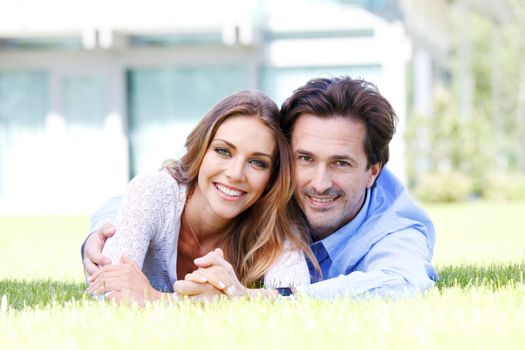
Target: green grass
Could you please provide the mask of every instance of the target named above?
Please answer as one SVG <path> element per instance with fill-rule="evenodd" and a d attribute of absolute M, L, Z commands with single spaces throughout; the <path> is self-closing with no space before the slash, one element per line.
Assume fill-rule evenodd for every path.
<path fill-rule="evenodd" d="M 8 280 L 0 280 L 0 296 L 6 295 L 8 299 L 8 304 L 11 309 L 20 310 L 28 307 L 31 308 L 45 307 L 52 304 L 64 304 L 71 301 L 77 301 L 83 299 L 86 286 L 83 282 L 79 283 L 75 283 L 47 280 Z"/>
<path fill-rule="evenodd" d="M 0 306 L 0 349 L 70 348 L 74 349 L 111 348 L 142 349 L 146 348 L 221 349 L 344 349 L 355 348 L 378 349 L 382 348 L 397 349 L 417 348 L 434 349 L 514 349 L 525 348 L 525 234 L 525 203 L 504 204 L 479 202 L 449 205 L 434 205 L 427 208 L 436 225 L 437 239 L 434 259 L 440 278 L 437 287 L 422 296 L 407 300 L 387 301 L 376 299 L 360 301 L 344 300 L 326 302 L 304 299 L 293 302 L 272 302 L 261 300 L 222 301 L 204 305 L 185 302 L 167 306 L 152 305 L 143 310 L 135 307 L 121 307 L 107 303 L 99 303 L 84 295 L 85 287 L 80 263 L 79 248 L 87 229 L 87 218 L 0 218 L 0 296 L 5 295 L 8 303 Z"/>
<path fill-rule="evenodd" d="M 438 269 L 439 280 L 436 286 L 438 290 L 442 292 L 447 289 L 452 288 L 464 290 L 471 290 L 477 288 L 482 288 L 486 290 L 495 290 L 503 288 L 519 288 L 524 285 L 525 263 L 517 264 L 478 266 L 474 265 L 458 266 L 448 266 Z M 47 280 L 7 280 L 0 280 L 0 296 L 4 295 L 8 297 L 10 309 L 21 310 L 28 307 L 40 308 L 56 304 L 61 305 L 73 301 L 86 300 L 85 293 L 86 285 L 82 282 L 66 282 Z"/>
<path fill-rule="evenodd" d="M 525 304 L 522 292 L 513 288 L 501 288 L 495 291 L 482 288 L 467 290 L 451 288 L 440 293 L 437 289 L 422 297 L 394 302 L 378 300 L 324 302 L 309 300 L 279 303 L 257 300 L 240 300 L 203 305 L 180 303 L 169 306 L 154 305 L 143 310 L 87 301 L 51 305 L 43 309 L 28 309 L 0 314 L 0 349 L 58 349 L 62 348 L 81 349 L 107 348 L 112 349 L 156 349 L 169 348 L 192 349 L 520 349 L 525 345 Z"/>
<path fill-rule="evenodd" d="M 506 203 L 502 202 L 470 202 L 470 203 L 427 205 L 426 207 L 435 224 L 437 233 L 435 250 L 433 261 L 437 266 L 471 264 L 480 265 L 496 263 L 504 263 L 523 262 L 525 257 L 525 202 Z"/>

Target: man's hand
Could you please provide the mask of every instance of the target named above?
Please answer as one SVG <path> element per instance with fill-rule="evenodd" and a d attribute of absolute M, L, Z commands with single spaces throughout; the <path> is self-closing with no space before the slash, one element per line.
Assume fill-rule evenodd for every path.
<path fill-rule="evenodd" d="M 89 277 L 95 273 L 100 267 L 111 264 L 111 260 L 102 254 L 103 247 L 107 239 L 113 236 L 117 232 L 114 226 L 110 224 L 104 224 L 99 230 L 92 233 L 87 239 L 84 245 L 84 254 L 83 261 L 85 277 L 87 283 Z"/>

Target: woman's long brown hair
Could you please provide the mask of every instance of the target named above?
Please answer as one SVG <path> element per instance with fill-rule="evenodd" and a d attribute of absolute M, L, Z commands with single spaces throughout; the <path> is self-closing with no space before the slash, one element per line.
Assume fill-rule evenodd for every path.
<path fill-rule="evenodd" d="M 308 237 L 303 223 L 298 219 L 293 206 L 289 205 L 295 186 L 291 148 L 279 126 L 279 111 L 277 106 L 268 96 L 258 91 L 241 91 L 225 98 L 211 108 L 189 135 L 185 144 L 187 152 L 179 161 L 169 160 L 163 164 L 178 182 L 187 184 L 190 196 L 197 184 L 199 170 L 204 157 L 219 126 L 228 118 L 234 116 L 254 117 L 263 122 L 272 132 L 276 141 L 278 152 L 274 161 L 269 182 L 265 191 L 255 204 L 234 218 L 226 228 L 223 237 L 222 244 L 226 249 L 227 259 L 233 266 L 241 282 L 247 286 L 253 286 L 261 282 L 264 275 L 284 250 L 284 242 L 289 241 L 293 248 L 302 249 L 318 270 L 318 265 L 308 243 Z"/>

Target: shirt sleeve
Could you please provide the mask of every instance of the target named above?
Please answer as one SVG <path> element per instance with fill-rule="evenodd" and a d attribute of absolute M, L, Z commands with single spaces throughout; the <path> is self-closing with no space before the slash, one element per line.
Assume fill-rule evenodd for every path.
<path fill-rule="evenodd" d="M 80 250 L 82 260 L 84 257 L 84 247 L 89 237 L 103 225 L 106 223 L 109 223 L 115 226 L 115 222 L 118 210 L 122 200 L 122 196 L 118 196 L 110 199 L 91 216 L 90 224 L 90 228 L 86 237 L 82 245 Z"/>
<path fill-rule="evenodd" d="M 351 273 L 306 286 L 299 287 L 297 293 L 320 299 L 332 299 L 340 297 L 350 297 L 357 298 L 376 295 L 387 298 L 394 298 L 411 296 L 425 291 L 433 286 L 437 277 L 431 262 L 432 250 L 428 247 L 426 238 L 421 232 L 413 228 L 409 228 L 390 234 L 375 244 Z"/>
<path fill-rule="evenodd" d="M 120 257 L 124 254 L 136 262 L 142 268 L 145 256 L 151 241 L 154 240 L 156 232 L 158 232 L 157 226 L 161 224 L 160 215 L 161 209 L 158 204 L 159 181 L 159 177 L 155 175 L 139 175 L 130 182 L 123 197 L 122 202 L 117 214 L 116 225 L 117 230 L 114 236 L 110 237 L 106 242 L 103 249 L 102 254 L 110 258 L 113 264 L 120 264 Z"/>
<path fill-rule="evenodd" d="M 93 233 L 100 228 L 103 224 L 108 223 L 115 225 L 117 213 L 119 208 L 122 201 L 122 196 L 118 196 L 110 199 L 91 216 L 89 234 Z"/>
<path fill-rule="evenodd" d="M 265 288 L 297 287 L 303 285 L 310 284 L 310 276 L 304 253 L 303 251 L 292 248 L 289 242 L 286 242 L 283 253 L 280 257 L 271 267 L 266 273 L 264 277 L 264 284 Z"/>

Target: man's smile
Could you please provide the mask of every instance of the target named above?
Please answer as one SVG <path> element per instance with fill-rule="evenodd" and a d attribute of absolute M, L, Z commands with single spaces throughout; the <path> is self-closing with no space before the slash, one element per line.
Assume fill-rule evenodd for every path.
<path fill-rule="evenodd" d="M 328 208 L 335 204 L 337 200 L 340 196 L 339 195 L 333 196 L 318 196 L 309 194 L 305 194 L 308 199 L 311 206 L 315 208 Z"/>

